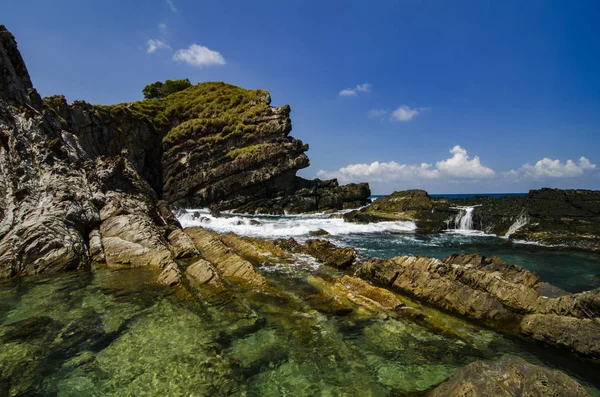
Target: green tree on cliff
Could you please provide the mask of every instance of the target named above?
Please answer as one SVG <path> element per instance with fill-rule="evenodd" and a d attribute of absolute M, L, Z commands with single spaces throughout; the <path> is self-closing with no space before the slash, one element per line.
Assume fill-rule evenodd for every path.
<path fill-rule="evenodd" d="M 149 84 L 144 87 L 142 91 L 145 99 L 156 99 L 163 98 L 173 93 L 181 91 L 186 89 L 192 86 L 191 82 L 187 79 L 171 80 L 166 80 L 164 83 L 159 81 Z"/>

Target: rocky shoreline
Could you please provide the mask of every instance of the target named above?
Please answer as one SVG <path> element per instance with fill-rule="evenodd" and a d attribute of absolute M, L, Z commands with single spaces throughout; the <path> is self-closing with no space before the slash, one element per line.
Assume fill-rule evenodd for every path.
<path fill-rule="evenodd" d="M 549 246 L 571 248 L 594 251 L 600 251 L 600 191 L 550 189 L 531 190 L 527 196 L 509 196 L 497 198 L 485 197 L 461 198 L 452 199 L 431 197 L 423 190 L 400 191 L 379 199 L 372 205 L 357 211 L 353 211 L 344 215 L 345 221 L 365 223 L 394 220 L 413 221 L 417 224 L 417 233 L 439 233 L 445 230 L 460 228 L 458 222 L 464 214 L 464 207 L 471 208 L 471 229 L 512 239 Z"/>
<path fill-rule="evenodd" d="M 541 281 L 535 274 L 497 258 L 458 254 L 442 260 L 420 257 L 363 260 L 352 247 L 338 247 L 326 240 L 270 240 L 217 233 L 197 227 L 183 229 L 171 211 L 171 207 L 200 206 L 254 213 L 282 214 L 357 208 L 367 203 L 370 192 L 367 184 L 338 185 L 337 181 L 309 181 L 295 176 L 298 170 L 308 166 L 307 145 L 290 136 L 289 106 L 271 107 L 268 92 L 250 91 L 220 83 L 204 83 L 160 100 L 110 106 L 97 106 L 78 101 L 69 106 L 63 97 L 39 98 L 12 35 L 0 24 L 0 278 L 94 268 L 124 269 L 147 267 L 156 270 L 158 283 L 190 295 L 202 302 L 218 302 L 220 310 L 233 312 L 243 333 L 262 327 L 256 312 L 239 297 L 239 290 L 287 302 L 298 298 L 273 284 L 258 268 L 286 264 L 309 266 L 315 261 L 338 270 L 333 277 L 310 276 L 306 307 L 333 316 L 355 315 L 356 319 L 401 318 L 435 332 L 451 334 L 465 345 L 470 340 L 458 330 L 440 323 L 427 311 L 409 303 L 407 296 L 507 334 L 515 335 L 566 351 L 595 365 L 600 356 L 600 289 L 571 295 Z M 473 219 L 500 235 L 522 217 L 528 218 L 511 236 L 545 242 L 558 242 L 595 250 L 598 246 L 597 192 L 533 190 L 527 198 L 496 201 L 478 199 L 462 202 L 431 198 L 423 191 L 399 192 L 344 217 L 349 221 L 414 220 L 421 232 L 437 232 L 457 215 L 457 205 L 478 205 Z M 473 363 L 435 389 L 426 391 L 432 395 L 488 395 L 495 387 L 499 373 L 510 379 L 509 394 L 554 392 L 563 395 L 586 395 L 585 389 L 566 375 L 515 360 L 497 364 Z M 36 328 L 41 323 L 21 324 L 2 336 L 4 342 L 20 338 L 18 330 Z M 10 390 L 15 373 L 0 373 L 0 391 Z M 522 375 L 540 380 L 533 383 L 520 379 Z"/>

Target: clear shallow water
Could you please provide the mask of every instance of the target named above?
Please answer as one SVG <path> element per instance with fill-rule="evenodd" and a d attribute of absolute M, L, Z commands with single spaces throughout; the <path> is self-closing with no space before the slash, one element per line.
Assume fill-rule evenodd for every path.
<path fill-rule="evenodd" d="M 232 293 L 214 298 L 193 294 L 184 289 L 155 286 L 156 273 L 145 269 L 113 271 L 103 268 L 93 272 L 24 279 L 0 283 L 0 395 L 82 396 L 402 396 L 429 389 L 450 376 L 457 369 L 475 360 L 519 356 L 535 364 L 561 369 L 583 382 L 593 395 L 600 396 L 597 367 L 557 350 L 500 334 L 402 298 L 408 306 L 425 314 L 426 322 L 397 312 L 372 314 L 357 305 L 351 313 L 337 312 L 329 294 L 333 279 L 343 274 L 317 263 L 264 265 L 258 268 L 283 295 L 277 297 L 234 288 Z M 205 214 L 180 217 L 185 226 L 199 223 L 223 232 L 230 230 L 255 236 L 308 238 L 307 232 L 319 227 L 332 232 L 332 241 L 357 247 L 362 254 L 383 257 L 409 253 L 441 257 L 457 252 L 479 252 L 496 255 L 533 268 L 565 288 L 573 290 L 597 283 L 596 257 L 585 253 L 556 251 L 534 246 L 515 245 L 503 239 L 480 235 L 445 234 L 423 237 L 412 233 L 412 224 L 391 222 L 376 230 L 349 225 L 324 215 L 292 217 L 255 217 L 260 224 L 250 225 L 251 217 L 226 217 L 214 222 Z"/>
<path fill-rule="evenodd" d="M 478 253 L 488 256 L 498 256 L 509 263 L 518 264 L 539 274 L 542 279 L 570 292 L 579 292 L 600 287 L 600 254 L 571 250 L 565 250 L 521 243 L 477 232 L 457 231 L 431 235 L 421 235 L 413 233 L 416 228 L 413 222 L 385 222 L 370 224 L 360 224 L 344 222 L 340 217 L 325 214 L 290 216 L 250 216 L 225 214 L 219 218 L 214 218 L 204 210 L 191 210 L 178 215 L 183 226 L 202 226 L 222 233 L 233 232 L 242 235 L 270 238 L 293 237 L 300 240 L 309 238 L 309 232 L 324 229 L 331 234 L 325 237 L 339 244 L 353 246 L 364 256 L 387 258 L 400 255 L 418 255 L 441 258 L 457 253 Z"/>
<path fill-rule="evenodd" d="M 520 356 L 533 363 L 561 369 L 579 378 L 594 395 L 600 395 L 594 367 L 550 349 L 495 333 L 407 300 L 408 305 L 423 311 L 435 323 L 434 327 L 420 325 L 407 318 L 375 315 L 358 310 L 340 316 L 326 310 L 330 305 L 321 297 L 334 271 L 323 267 L 299 267 L 292 264 L 285 268 L 271 269 L 266 265 L 260 269 L 286 296 L 274 297 L 242 290 L 213 303 L 183 290 L 154 286 L 155 273 L 142 269 L 115 271 L 100 269 L 93 273 L 77 273 L 47 278 L 27 279 L 0 284 L 0 395 L 79 396 L 401 396 L 428 389 L 450 376 L 456 369 L 476 360 Z"/>

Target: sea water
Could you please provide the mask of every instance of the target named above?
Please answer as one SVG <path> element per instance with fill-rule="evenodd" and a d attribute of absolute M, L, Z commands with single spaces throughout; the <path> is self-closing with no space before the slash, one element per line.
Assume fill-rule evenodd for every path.
<path fill-rule="evenodd" d="M 330 234 L 318 238 L 326 238 L 339 245 L 355 247 L 364 257 L 376 257 L 387 258 L 403 255 L 424 256 L 442 258 L 457 253 L 477 253 L 487 256 L 497 256 L 509 263 L 520 265 L 539 274 L 544 280 L 570 292 L 579 292 L 600 287 L 600 254 L 591 252 L 554 248 L 516 241 L 464 228 L 451 229 L 442 233 L 425 235 L 415 233 L 416 225 L 412 222 L 399 221 L 364 224 L 345 222 L 341 216 L 344 211 L 334 214 L 323 214 L 280 216 L 260 216 L 223 213 L 222 217 L 214 218 L 206 209 L 190 209 L 179 213 L 178 217 L 184 227 L 200 226 L 222 233 L 234 232 L 240 235 L 268 238 L 282 238 L 293 237 L 300 241 L 310 238 L 309 231 L 324 230 Z"/>
<path fill-rule="evenodd" d="M 506 336 L 407 299 L 408 304 L 426 313 L 440 325 L 434 328 L 395 316 L 366 316 L 358 310 L 343 315 L 328 311 L 318 298 L 323 281 L 345 274 L 314 262 L 273 266 L 267 264 L 256 267 L 285 297 L 278 297 L 235 288 L 229 301 L 207 301 L 181 288 L 169 288 L 155 285 L 156 272 L 147 269 L 113 270 L 106 269 L 0 282 L 0 395 L 82 396 L 402 396 L 429 389 L 472 361 L 493 360 L 519 356 L 534 364 L 560 369 L 582 382 L 593 395 L 600 396 L 597 368 L 564 352 L 518 338 Z M 423 255 L 441 257 L 457 252 L 479 252 L 500 257 L 535 270 L 558 285 L 574 292 L 598 285 L 598 257 L 591 254 L 520 245 L 499 237 L 451 232 L 427 236 L 414 234 L 415 225 L 405 221 L 371 225 L 346 224 L 337 214 L 292 216 L 244 216 L 228 214 L 214 219 L 205 210 L 180 212 L 179 217 L 184 226 L 200 225 L 222 232 L 232 231 L 250 236 L 308 238 L 309 230 L 326 229 L 332 242 L 356 247 L 363 256 Z"/>

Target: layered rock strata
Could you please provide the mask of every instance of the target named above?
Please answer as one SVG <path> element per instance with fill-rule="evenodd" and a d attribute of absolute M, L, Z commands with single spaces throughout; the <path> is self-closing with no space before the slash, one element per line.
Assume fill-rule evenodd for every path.
<path fill-rule="evenodd" d="M 260 90 L 250 91 L 222 83 L 203 83 L 163 99 L 101 107 L 77 101 L 70 105 L 60 96 L 42 99 L 34 88 L 13 35 L 0 25 L 0 277 L 52 272 L 89 266 L 93 262 L 105 263 L 111 267 L 151 266 L 166 270 L 160 280 L 167 284 L 177 284 L 182 276 L 174 261 L 200 254 L 168 208 L 172 205 L 189 205 L 272 213 L 333 210 L 364 205 L 370 193 L 367 184 L 339 186 L 336 181 L 308 181 L 295 176 L 296 171 L 309 165 L 305 152 L 309 147 L 288 135 L 291 129 L 290 106 L 271 107 L 269 93 Z"/>
<path fill-rule="evenodd" d="M 423 257 L 396 257 L 388 260 L 372 259 L 363 264 L 359 271 L 360 276 L 398 292 L 416 297 L 434 306 L 484 323 L 494 328 L 531 337 L 535 340 L 558 347 L 568 349 L 581 356 L 599 359 L 600 355 L 600 289 L 576 294 L 568 294 L 541 281 L 538 276 L 520 267 L 507 264 L 499 258 L 488 258 L 478 255 L 454 255 L 442 260 Z"/>

